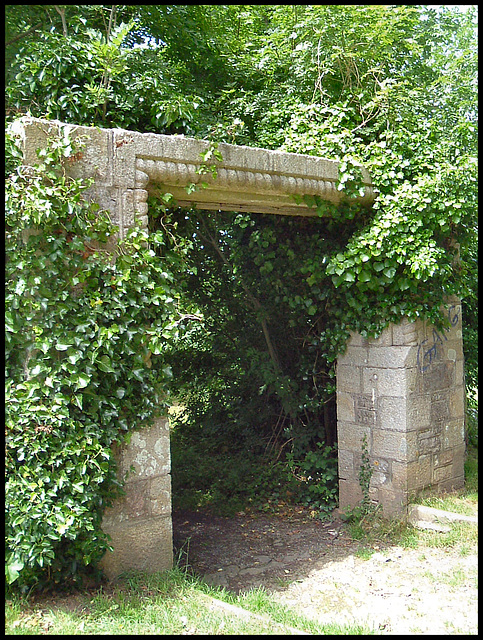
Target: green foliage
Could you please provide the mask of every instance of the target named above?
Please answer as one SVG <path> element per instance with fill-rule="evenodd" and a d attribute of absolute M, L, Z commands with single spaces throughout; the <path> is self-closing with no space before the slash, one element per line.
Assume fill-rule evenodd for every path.
<path fill-rule="evenodd" d="M 373 470 L 368 449 L 367 438 L 365 434 L 361 441 L 361 465 L 359 471 L 359 483 L 362 493 L 362 499 L 359 504 L 347 509 L 345 513 L 341 515 L 342 519 L 350 524 L 351 534 L 354 539 L 361 539 L 364 535 L 364 525 L 371 521 L 373 521 L 378 512 L 378 506 L 373 504 L 370 499 L 369 491 Z"/>
<path fill-rule="evenodd" d="M 478 398 L 471 394 L 467 394 L 466 421 L 467 441 L 469 446 L 478 449 Z"/>
<path fill-rule="evenodd" d="M 292 454 L 287 456 L 288 466 L 292 473 L 302 484 L 299 491 L 302 504 L 318 512 L 320 519 L 326 516 L 337 506 L 338 496 L 337 480 L 338 474 L 337 451 L 321 443 L 317 443 L 318 447 L 316 451 L 308 450 L 302 460 L 295 461 Z"/>
<path fill-rule="evenodd" d="M 135 226 L 114 250 L 112 240 L 115 230 L 106 213 L 82 198 L 86 185 L 67 177 L 65 168 L 77 151 L 65 134 L 40 153 L 40 163 L 33 168 L 18 167 L 6 181 L 6 571 L 7 581 L 25 589 L 55 584 L 68 585 L 93 569 L 108 547 L 108 539 L 101 529 L 102 512 L 120 492 L 120 483 L 116 477 L 115 444 L 123 442 L 133 429 L 149 423 L 163 406 L 166 381 L 171 372 L 163 360 L 163 346 L 174 334 L 177 309 L 172 290 L 173 277 L 166 262 L 159 260 L 147 241 L 157 242 Z"/>
<path fill-rule="evenodd" d="M 305 472 L 325 462 L 320 444 L 335 445 L 335 362 L 352 330 L 376 337 L 390 321 L 421 317 L 441 326 L 440 306 L 448 294 L 463 297 L 463 330 L 467 386 L 477 387 L 477 93 L 476 7 L 463 11 L 447 6 L 281 5 L 137 5 L 25 6 L 22 13 L 7 5 L 6 105 L 8 114 L 26 113 L 68 122 L 192 136 L 213 141 L 201 171 L 216 177 L 216 144 L 221 141 L 326 157 L 340 161 L 338 187 L 348 199 L 338 207 L 308 196 L 301 198 L 319 214 L 310 220 L 240 213 L 223 214 L 178 210 L 167 193 L 150 206 L 150 229 L 157 236 L 156 256 L 177 270 L 176 279 L 163 282 L 184 312 L 168 325 L 178 334 L 188 316 L 195 318 L 175 348 L 165 336 L 151 335 L 154 353 L 174 370 L 169 389 L 187 409 L 182 428 L 208 456 L 228 445 L 230 456 L 249 449 L 254 456 L 267 456 L 290 477 L 290 459 Z M 94 294 L 107 277 L 101 269 L 95 286 L 79 288 L 101 324 L 105 308 L 107 332 L 94 365 L 110 369 L 105 341 L 130 349 L 116 327 L 123 325 L 107 302 L 113 289 Z M 370 170 L 376 197 L 373 205 L 363 208 L 351 198 L 360 191 L 360 164 Z M 333 495 L 335 484 L 306 492 L 306 497 L 326 505 Z M 72 340 L 56 355 L 63 362 L 80 349 Z M 132 276 L 115 284 L 127 297 Z M 66 231 L 54 237 L 62 250 L 69 237 Z M 136 254 L 147 260 L 138 231 Z M 128 261 L 119 256 L 115 268 L 129 269 Z M 55 255 L 55 240 L 44 249 Z M 53 295 L 61 296 L 62 287 L 51 288 Z M 23 290 L 38 291 L 30 281 Z M 39 305 L 47 295 L 38 289 Z M 34 302 L 23 295 L 24 308 Z M 23 359 L 13 364 L 21 372 Z M 132 311 L 121 308 L 121 318 Z"/>

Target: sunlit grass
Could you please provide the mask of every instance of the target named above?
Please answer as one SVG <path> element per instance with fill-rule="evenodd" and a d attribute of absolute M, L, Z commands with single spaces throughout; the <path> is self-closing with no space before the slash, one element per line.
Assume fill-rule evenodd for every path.
<path fill-rule="evenodd" d="M 464 515 L 475 516 L 478 514 L 478 450 L 472 447 L 468 449 L 467 458 L 465 462 L 465 486 L 461 489 L 447 494 L 422 497 L 414 501 L 420 504 L 429 507 L 445 510 Z"/>
<path fill-rule="evenodd" d="M 112 588 L 98 590 L 95 594 L 83 593 L 82 606 L 76 611 L 64 610 L 60 599 L 58 607 L 42 606 L 41 600 L 34 604 L 27 599 L 12 596 L 6 600 L 6 634 L 11 635 L 121 635 L 293 635 L 293 629 L 319 635 L 367 635 L 371 630 L 360 625 L 318 624 L 277 603 L 264 589 L 252 590 L 237 596 L 221 588 L 211 587 L 178 568 L 171 571 L 149 575 L 138 572 L 129 573 Z M 238 615 L 222 609 L 213 602 L 212 597 L 253 613 Z"/>

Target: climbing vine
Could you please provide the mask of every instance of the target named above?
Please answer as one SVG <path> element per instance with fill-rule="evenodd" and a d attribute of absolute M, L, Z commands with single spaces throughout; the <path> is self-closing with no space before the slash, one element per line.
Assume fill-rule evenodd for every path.
<path fill-rule="evenodd" d="M 112 243 L 116 229 L 106 213 L 83 198 L 88 185 L 68 177 L 66 170 L 79 151 L 65 133 L 40 152 L 39 163 L 34 167 L 16 166 L 6 181 L 6 580 L 24 589 L 54 584 L 66 586 L 82 579 L 86 572 L 92 572 L 110 544 L 101 527 L 102 513 L 121 490 L 122 479 L 118 479 L 113 446 L 128 439 L 133 429 L 149 424 L 166 403 L 166 381 L 172 373 L 163 358 L 164 344 L 182 330 L 184 318 L 176 299 L 170 264 L 157 258 L 153 249 L 160 240 L 133 226 L 122 243 Z"/>

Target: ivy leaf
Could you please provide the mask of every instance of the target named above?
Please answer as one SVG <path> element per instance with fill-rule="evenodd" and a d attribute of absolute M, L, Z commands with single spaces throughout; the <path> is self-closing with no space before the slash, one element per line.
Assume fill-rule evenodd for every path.
<path fill-rule="evenodd" d="M 369 282 L 371 279 L 371 275 L 370 273 L 366 271 L 362 271 L 359 275 L 359 281 L 362 282 Z"/>
<path fill-rule="evenodd" d="M 88 375 L 81 373 L 80 373 L 72 375 L 72 380 L 76 386 L 76 390 L 78 390 L 87 387 L 89 384 L 91 379 Z"/>
<path fill-rule="evenodd" d="M 58 351 L 65 351 L 71 347 L 72 347 L 74 343 L 66 342 L 62 339 L 61 339 L 56 342 L 55 347 Z"/>
<path fill-rule="evenodd" d="M 15 582 L 20 574 L 21 570 L 25 567 L 25 563 L 17 559 L 14 560 L 6 564 L 5 573 L 8 584 L 11 584 Z"/>
<path fill-rule="evenodd" d="M 100 370 L 107 373 L 114 373 L 115 371 L 116 370 L 112 368 L 111 360 L 106 354 L 96 361 Z"/>

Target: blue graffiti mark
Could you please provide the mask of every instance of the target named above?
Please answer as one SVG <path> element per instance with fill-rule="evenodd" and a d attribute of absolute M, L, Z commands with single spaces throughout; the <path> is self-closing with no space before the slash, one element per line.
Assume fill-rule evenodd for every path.
<path fill-rule="evenodd" d="M 433 327 L 432 332 L 432 340 L 427 338 L 420 342 L 418 346 L 417 359 L 417 365 L 420 372 L 425 372 L 431 365 L 434 361 L 438 359 L 440 355 L 439 346 L 443 344 L 448 339 L 446 335 L 447 330 L 445 330 L 442 336 Z M 452 305 L 448 310 L 448 318 L 452 327 L 456 326 L 459 321 L 458 305 Z M 429 344 L 429 348 L 424 346 Z"/>

